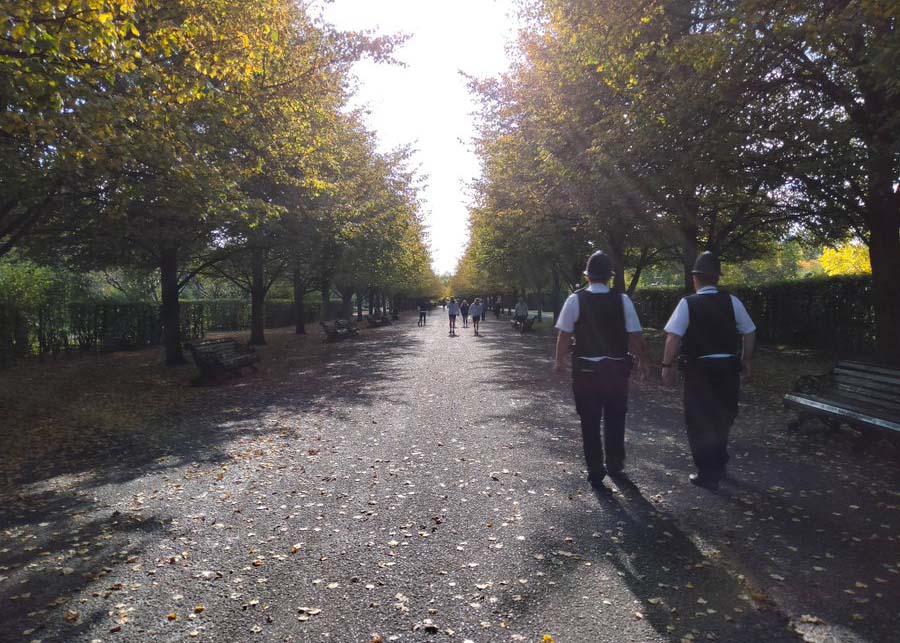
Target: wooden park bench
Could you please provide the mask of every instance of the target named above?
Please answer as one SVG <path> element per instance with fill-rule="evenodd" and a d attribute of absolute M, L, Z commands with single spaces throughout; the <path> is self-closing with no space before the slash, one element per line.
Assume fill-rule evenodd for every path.
<path fill-rule="evenodd" d="M 222 338 L 190 343 L 186 344 L 200 373 L 197 383 L 212 382 L 219 382 L 226 377 L 240 374 L 240 370 L 245 367 L 250 367 L 256 371 L 254 364 L 260 360 L 260 356 L 252 346 L 241 344 L 232 338 Z"/>
<path fill-rule="evenodd" d="M 345 319 L 338 319 L 332 322 L 320 322 L 326 337 L 326 342 L 335 342 L 357 334 L 357 327 L 355 322 Z"/>
<path fill-rule="evenodd" d="M 375 316 L 371 315 L 366 315 L 366 320 L 369 328 L 375 328 L 391 324 L 391 320 L 387 317 L 379 315 Z"/>
<path fill-rule="evenodd" d="M 512 327 L 522 333 L 533 330 L 534 323 L 536 322 L 538 318 L 537 316 L 532 316 L 534 317 L 526 318 L 523 322 L 515 318 L 511 319 Z"/>
<path fill-rule="evenodd" d="M 800 378 L 794 387 L 794 391 L 784 396 L 784 405 L 798 410 L 800 417 L 788 426 L 797 430 L 805 419 L 819 416 L 833 428 L 839 428 L 842 423 L 858 429 L 871 429 L 888 432 L 893 435 L 900 435 L 900 369 L 852 361 L 843 361 L 836 364 L 832 372 L 821 376 L 807 376 Z"/>

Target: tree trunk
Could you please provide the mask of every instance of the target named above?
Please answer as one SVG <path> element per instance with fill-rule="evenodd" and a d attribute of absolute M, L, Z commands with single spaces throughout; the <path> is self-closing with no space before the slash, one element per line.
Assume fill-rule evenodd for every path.
<path fill-rule="evenodd" d="M 544 306 L 544 293 L 542 288 L 538 293 L 538 308 L 537 317 L 538 321 L 542 321 L 543 317 L 542 315 Z"/>
<path fill-rule="evenodd" d="M 305 291 L 301 270 L 295 270 L 293 274 L 293 290 L 295 313 L 295 333 L 301 335 L 305 335 L 305 314 L 304 297 Z"/>
<path fill-rule="evenodd" d="M 642 248 L 640 257 L 626 294 L 630 297 L 632 297 L 637 287 L 642 271 L 646 265 L 649 254 L 649 247 L 646 246 Z"/>
<path fill-rule="evenodd" d="M 619 231 L 611 231 L 608 235 L 610 253 L 610 259 L 612 264 L 613 276 L 613 289 L 621 293 L 625 292 L 625 235 Z"/>
<path fill-rule="evenodd" d="M 368 306 L 368 314 L 374 318 L 375 312 L 375 294 L 374 289 L 370 287 L 368 290 L 368 296 L 367 300 Z"/>
<path fill-rule="evenodd" d="M 552 296 L 553 316 L 554 322 L 558 321 L 561 308 L 561 283 L 560 276 L 557 270 L 553 270 L 552 279 Z"/>
<path fill-rule="evenodd" d="M 173 366 L 185 363 L 180 341 L 180 315 L 177 248 L 165 248 L 160 255 L 160 280 L 162 300 L 161 311 L 161 319 L 163 327 L 163 342 L 165 350 L 165 361 L 167 366 Z"/>
<path fill-rule="evenodd" d="M 876 347 L 879 357 L 891 363 L 900 364 L 900 214 L 896 197 L 893 191 L 890 152 L 877 156 L 869 165 L 869 181 L 866 208 L 866 222 L 869 229 L 869 249 L 872 272 L 872 283 L 875 314 Z"/>
<path fill-rule="evenodd" d="M 699 229 L 693 216 L 685 215 L 682 219 L 680 230 L 682 237 L 682 259 L 684 274 L 684 284 L 685 292 L 693 292 L 693 280 L 692 273 L 694 263 L 698 254 L 698 239 Z"/>
<path fill-rule="evenodd" d="M 320 287 L 321 295 L 321 304 L 320 319 L 323 321 L 327 321 L 328 317 L 330 300 L 330 282 L 324 279 Z"/>
<path fill-rule="evenodd" d="M 265 325 L 265 299 L 266 295 L 265 280 L 265 251 L 260 248 L 254 248 L 251 253 L 251 268 L 252 272 L 251 287 L 251 326 L 250 345 L 265 345 L 264 329 Z"/>
<path fill-rule="evenodd" d="M 353 295 L 352 291 L 347 290 L 347 291 L 341 293 L 342 299 L 341 314 L 341 318 L 347 319 L 349 320 L 351 318 L 353 310 L 353 300 L 352 302 Z"/>
<path fill-rule="evenodd" d="M 21 357 L 25 356 L 30 353 L 29 334 L 27 319 L 21 311 L 14 309 L 14 329 L 12 338 L 14 346 L 14 355 Z"/>
<path fill-rule="evenodd" d="M 356 302 L 357 310 L 357 321 L 362 323 L 363 319 L 363 298 L 361 293 L 358 293 Z"/>

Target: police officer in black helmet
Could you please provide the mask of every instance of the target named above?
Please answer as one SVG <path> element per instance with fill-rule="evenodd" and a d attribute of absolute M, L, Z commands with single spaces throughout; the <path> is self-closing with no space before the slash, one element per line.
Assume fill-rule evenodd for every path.
<path fill-rule="evenodd" d="M 684 366 L 684 411 L 688 438 L 697 473 L 690 476 L 690 481 L 697 486 L 715 489 L 724 476 L 728 459 L 727 446 L 730 429 L 738 414 L 738 402 L 741 374 L 749 378 L 756 328 L 740 300 L 717 287 L 721 271 L 719 259 L 708 250 L 697 257 L 692 274 L 695 293 L 681 300 L 665 327 L 667 334 L 662 370 L 663 381 L 672 386 L 678 381 L 674 362 L 680 353 Z"/>
<path fill-rule="evenodd" d="M 584 451 L 590 482 L 599 489 L 605 476 L 622 474 L 625 460 L 624 432 L 628 393 L 628 382 L 633 356 L 637 356 L 642 377 L 647 368 L 646 347 L 634 305 L 626 295 L 610 290 L 607 284 L 612 275 L 611 263 L 608 256 L 598 250 L 589 258 L 585 272 L 589 282 L 588 287 L 577 291 L 566 300 L 555 326 L 559 331 L 556 348 L 556 372 L 563 373 L 572 337 L 576 339 L 572 359 L 573 391 L 582 429 Z"/>

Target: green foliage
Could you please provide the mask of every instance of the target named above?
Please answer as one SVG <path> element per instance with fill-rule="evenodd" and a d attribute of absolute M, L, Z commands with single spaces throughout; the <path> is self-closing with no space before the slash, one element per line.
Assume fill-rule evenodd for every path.
<path fill-rule="evenodd" d="M 28 310 L 47 306 L 54 302 L 62 302 L 95 297 L 97 293 L 92 282 L 88 276 L 69 272 L 49 266 L 43 266 L 26 259 L 21 259 L 14 255 L 0 258 L 0 305 L 11 306 Z"/>
<path fill-rule="evenodd" d="M 592 249 L 601 248 L 611 256 L 619 289 L 643 283 L 674 283 L 671 265 L 681 265 L 684 288 L 689 286 L 691 265 L 698 252 L 711 249 L 732 266 L 731 279 L 750 282 L 796 275 L 796 259 L 785 254 L 784 241 L 797 235 L 832 244 L 852 233 L 869 244 L 881 346 L 900 361 L 900 155 L 900 89 L 895 64 L 900 47 L 900 5 L 892 0 L 853 2 L 778 0 L 587 2 L 535 0 L 526 2 L 528 21 L 519 38 L 514 65 L 498 78 L 471 82 L 482 103 L 480 131 L 476 143 L 485 170 L 470 217 L 471 245 L 459 278 L 480 283 L 526 281 L 529 269 L 577 282 L 575 266 Z"/>
<path fill-rule="evenodd" d="M 101 292 L 121 298 L 160 299 L 170 321 L 167 362 L 178 363 L 177 297 L 198 275 L 221 292 L 216 281 L 226 278 L 260 302 L 279 279 L 290 276 L 299 295 L 342 274 L 355 288 L 372 287 L 391 292 L 433 290 L 425 236 L 415 195 L 415 179 L 403 167 L 405 154 L 378 155 L 374 138 L 347 108 L 351 64 L 363 57 L 387 61 L 397 38 L 337 31 L 317 19 L 309 5 L 288 0 L 78 0 L 66 3 L 33 1 L 0 6 L 0 163 L 0 257 L 18 248 L 39 263 L 52 255 L 75 270 L 102 270 L 107 278 Z M 353 263 L 359 249 L 368 263 Z M 147 274 L 160 270 L 155 284 Z"/>

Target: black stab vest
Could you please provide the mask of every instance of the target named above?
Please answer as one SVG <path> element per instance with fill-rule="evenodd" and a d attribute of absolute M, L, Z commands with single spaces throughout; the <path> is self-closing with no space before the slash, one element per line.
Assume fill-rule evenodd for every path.
<path fill-rule="evenodd" d="M 682 343 L 682 354 L 689 359 L 693 359 L 712 354 L 724 354 L 737 355 L 740 350 L 740 338 L 737 331 L 734 310 L 730 294 L 721 290 L 716 293 L 690 295 L 685 298 L 689 311 L 689 325 Z"/>
<path fill-rule="evenodd" d="M 606 293 L 592 293 L 584 289 L 576 292 L 579 305 L 579 316 L 575 326 L 575 336 L 576 342 L 574 350 L 575 357 L 603 357 L 624 358 L 627 354 L 627 335 L 625 324 L 624 304 L 620 293 L 613 291 Z"/>

